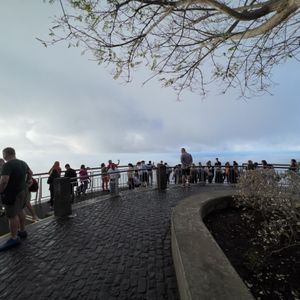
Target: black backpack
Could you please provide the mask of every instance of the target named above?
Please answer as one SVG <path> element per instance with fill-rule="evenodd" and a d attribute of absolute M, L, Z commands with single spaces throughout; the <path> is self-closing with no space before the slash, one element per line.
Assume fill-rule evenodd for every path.
<path fill-rule="evenodd" d="M 31 192 L 37 192 L 39 187 L 38 182 L 35 178 L 32 178 L 32 183 L 29 187 L 28 190 Z"/>

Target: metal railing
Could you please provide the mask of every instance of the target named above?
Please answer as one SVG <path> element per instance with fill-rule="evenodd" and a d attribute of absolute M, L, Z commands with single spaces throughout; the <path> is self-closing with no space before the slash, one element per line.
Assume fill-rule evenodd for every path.
<path fill-rule="evenodd" d="M 37 179 L 39 186 L 38 192 L 31 192 L 31 202 L 38 203 L 44 202 L 50 200 L 50 195 L 49 186 L 47 182 L 49 175 L 48 173 L 39 173 L 32 176 Z M 101 168 L 88 168 L 89 183 L 86 192 L 87 194 L 102 191 L 102 179 Z M 207 171 L 206 166 L 195 166 L 191 168 L 192 179 L 191 183 L 209 183 L 209 178 Z M 171 185 L 181 184 L 182 171 L 176 167 L 167 167 L 168 184 Z M 210 183 L 219 183 L 230 184 L 225 175 L 225 165 L 219 166 L 219 171 L 217 171 L 217 166 L 212 166 L 214 169 L 214 175 Z M 128 168 L 127 166 L 120 166 L 117 171 L 120 175 L 119 182 L 119 188 L 124 189 L 128 188 L 128 178 L 127 174 Z M 283 173 L 289 169 L 289 165 L 285 164 L 271 164 L 272 168 L 278 173 Z M 152 170 L 152 187 L 157 187 L 156 166 Z M 237 175 L 247 169 L 247 164 L 235 166 L 235 168 Z M 222 172 L 222 181 L 216 180 L 216 172 Z M 139 177 L 142 170 L 134 170 L 135 177 Z M 81 185 L 79 176 L 75 179 L 77 183 L 77 188 Z M 262 168 L 262 165 L 258 164 L 256 168 Z M 60 176 L 64 177 L 64 171 Z M 76 171 L 78 175 L 79 170 Z M 144 169 L 147 171 L 150 169 Z"/>
<path fill-rule="evenodd" d="M 40 173 L 32 175 L 38 182 L 39 188 L 37 192 L 31 192 L 31 202 L 38 203 L 48 201 L 50 198 L 49 184 L 47 182 L 49 175 L 48 173 Z M 86 171 L 88 171 L 88 176 L 89 178 L 86 193 L 92 193 L 102 191 L 102 177 L 101 168 L 90 168 Z M 120 174 L 119 183 L 119 188 L 123 189 L 128 187 L 128 175 L 127 177 L 128 168 L 120 166 L 116 172 Z M 156 170 L 155 166 L 152 170 L 152 182 L 151 186 L 156 186 Z M 71 178 L 70 177 L 71 181 L 75 181 L 74 185 L 76 185 L 78 190 L 80 186 L 81 182 L 79 174 L 77 178 Z M 139 171 L 143 171 L 141 170 L 135 171 L 135 175 L 137 175 Z M 64 172 L 62 172 L 60 177 L 64 177 Z M 77 175 L 79 172 L 79 170 L 76 170 Z M 150 169 L 144 169 L 147 171 Z"/>

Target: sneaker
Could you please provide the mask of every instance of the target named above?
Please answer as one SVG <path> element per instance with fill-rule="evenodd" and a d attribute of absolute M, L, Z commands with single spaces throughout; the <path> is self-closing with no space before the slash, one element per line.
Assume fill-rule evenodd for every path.
<path fill-rule="evenodd" d="M 28 235 L 27 232 L 28 231 L 18 231 L 18 237 L 21 239 L 26 239 Z"/>
<path fill-rule="evenodd" d="M 10 239 L 5 242 L 5 243 L 0 246 L 0 251 L 4 251 L 14 247 L 20 245 L 21 242 L 19 237 L 16 239 L 10 238 Z"/>

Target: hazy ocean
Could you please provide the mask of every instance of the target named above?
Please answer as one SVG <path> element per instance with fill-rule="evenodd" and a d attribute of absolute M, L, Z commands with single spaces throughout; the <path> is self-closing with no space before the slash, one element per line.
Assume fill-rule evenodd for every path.
<path fill-rule="evenodd" d="M 103 161 L 106 165 L 109 159 L 115 162 L 119 159 L 120 161 L 120 165 L 125 166 L 130 162 L 134 164 L 139 161 L 144 160 L 147 162 L 150 160 L 156 164 L 161 161 L 166 162 L 171 166 L 173 166 L 180 163 L 180 152 L 158 153 L 103 153 L 88 155 L 71 155 L 67 157 L 56 157 L 52 159 L 45 157 L 41 159 L 32 157 L 28 160 L 26 160 L 32 169 L 34 173 L 41 173 L 48 172 L 55 160 L 60 161 L 63 170 L 66 163 L 70 163 L 71 167 L 75 169 L 79 169 L 81 164 L 85 164 L 88 167 L 99 167 Z M 228 160 L 231 165 L 234 160 L 238 162 L 238 164 L 246 163 L 250 159 L 254 162 L 260 163 L 263 158 L 269 163 L 289 164 L 291 159 L 293 158 L 300 162 L 300 151 L 286 151 L 282 152 L 276 151 L 257 152 L 253 151 L 242 152 L 220 151 L 211 151 L 207 152 L 201 151 L 203 152 L 189 152 L 192 154 L 195 164 L 201 163 L 204 164 L 210 159 L 214 164 L 216 156 L 224 165 Z"/>

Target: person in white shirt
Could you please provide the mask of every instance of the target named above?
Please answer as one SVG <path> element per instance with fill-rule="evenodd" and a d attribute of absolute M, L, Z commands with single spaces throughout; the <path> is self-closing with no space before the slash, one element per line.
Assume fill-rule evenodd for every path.
<path fill-rule="evenodd" d="M 114 164 L 112 164 L 108 170 L 109 181 L 110 191 L 111 194 L 115 194 L 117 195 L 119 191 L 119 182 L 120 174 L 116 165 Z"/>

